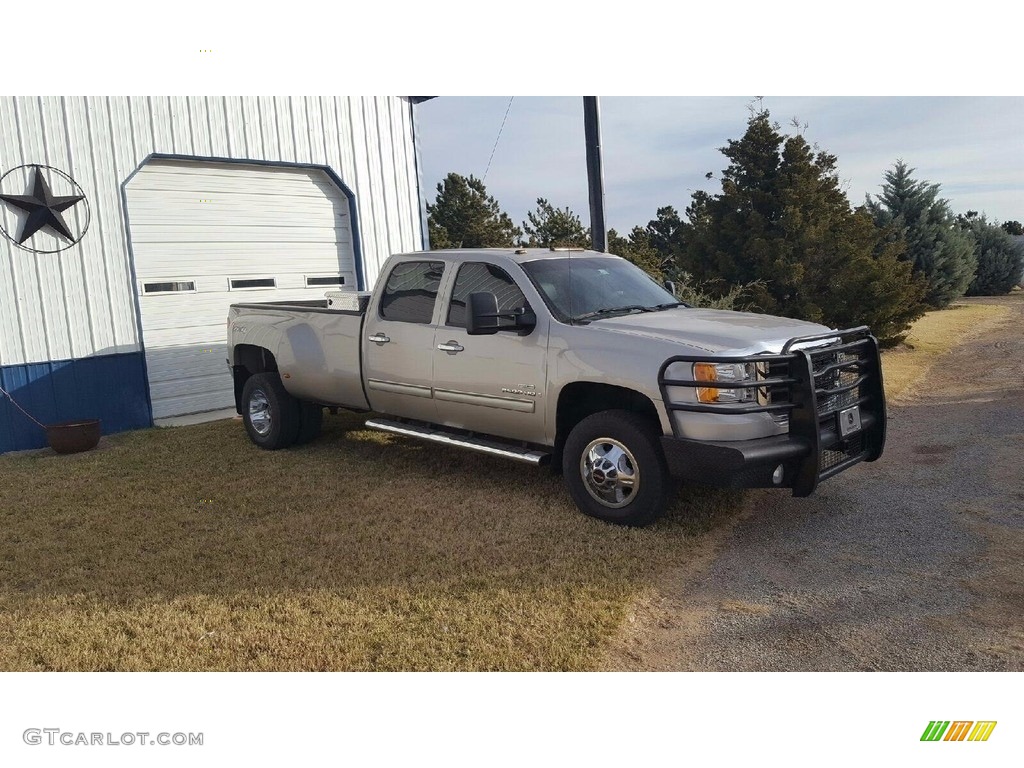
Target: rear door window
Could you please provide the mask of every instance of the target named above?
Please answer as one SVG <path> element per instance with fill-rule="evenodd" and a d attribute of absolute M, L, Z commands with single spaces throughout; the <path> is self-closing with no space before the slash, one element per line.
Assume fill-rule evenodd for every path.
<path fill-rule="evenodd" d="M 400 322 L 429 324 L 432 319 L 444 266 L 443 262 L 418 262 L 403 262 L 396 265 L 388 276 L 380 305 L 380 314 L 383 319 Z"/>

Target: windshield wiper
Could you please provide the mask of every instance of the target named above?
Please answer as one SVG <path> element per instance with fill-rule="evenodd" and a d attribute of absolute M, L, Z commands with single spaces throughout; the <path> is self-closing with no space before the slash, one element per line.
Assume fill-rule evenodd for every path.
<path fill-rule="evenodd" d="M 572 321 L 581 321 L 621 312 L 632 312 L 639 311 L 644 312 L 655 311 L 656 308 L 642 305 L 629 305 L 627 306 L 608 308 L 604 308 L 572 317 Z"/>
<path fill-rule="evenodd" d="M 652 306 L 638 305 L 633 305 L 611 308 L 605 308 L 573 317 L 572 321 L 581 321 L 620 312 L 632 312 L 636 311 L 649 312 L 658 311 L 678 307 L 690 307 L 685 302 L 672 302 L 664 303 Z"/>

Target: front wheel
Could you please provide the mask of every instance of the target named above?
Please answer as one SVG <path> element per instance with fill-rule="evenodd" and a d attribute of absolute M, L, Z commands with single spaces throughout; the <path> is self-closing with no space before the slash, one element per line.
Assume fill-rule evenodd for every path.
<path fill-rule="evenodd" d="M 571 497 L 582 512 L 596 518 L 621 525 L 640 526 L 650 524 L 661 516 L 667 503 L 669 488 L 668 474 L 656 427 L 648 420 L 631 411 L 613 410 L 596 413 L 584 419 L 573 428 L 565 444 L 562 460 L 563 474 Z"/>

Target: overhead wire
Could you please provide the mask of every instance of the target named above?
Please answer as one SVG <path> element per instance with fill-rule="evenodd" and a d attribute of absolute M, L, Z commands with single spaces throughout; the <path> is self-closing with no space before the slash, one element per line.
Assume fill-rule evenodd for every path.
<path fill-rule="evenodd" d="M 515 97 L 511 97 L 507 106 L 494 144 L 483 175 L 481 182 L 485 182 L 506 122 L 513 102 Z"/>

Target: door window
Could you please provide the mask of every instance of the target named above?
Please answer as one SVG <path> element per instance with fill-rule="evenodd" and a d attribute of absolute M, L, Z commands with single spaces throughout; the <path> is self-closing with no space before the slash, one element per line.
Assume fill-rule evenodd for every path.
<path fill-rule="evenodd" d="M 396 265 L 388 277 L 380 305 L 380 314 L 383 319 L 401 322 L 427 324 L 431 322 L 444 266 L 442 262 L 404 262 Z"/>
<path fill-rule="evenodd" d="M 459 269 L 450 302 L 447 320 L 447 326 L 466 328 L 466 311 L 469 294 L 477 292 L 489 292 L 494 294 L 497 300 L 498 312 L 503 313 L 526 308 L 527 302 L 523 294 L 512 278 L 502 268 L 486 263 L 466 263 Z"/>

